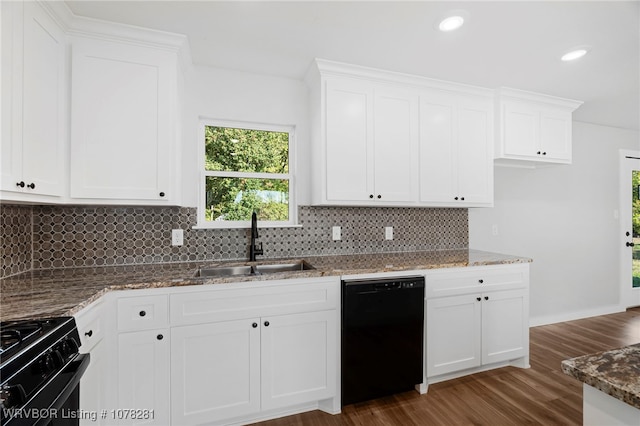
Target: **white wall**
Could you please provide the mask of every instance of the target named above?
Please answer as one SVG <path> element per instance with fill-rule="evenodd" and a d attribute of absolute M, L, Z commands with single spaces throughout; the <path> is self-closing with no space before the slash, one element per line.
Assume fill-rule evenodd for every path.
<path fill-rule="evenodd" d="M 488 209 L 469 209 L 469 239 L 471 248 L 531 257 L 531 297 L 530 302 L 531 324 L 536 325 L 619 311 L 619 245 L 621 241 L 618 224 L 613 212 L 618 209 L 619 149 L 640 149 L 639 132 L 577 122 L 573 124 L 573 164 L 568 166 L 553 166 L 535 169 L 523 169 L 495 167 L 495 207 Z M 498 236 L 492 236 L 492 225 L 498 226 Z"/>
<path fill-rule="evenodd" d="M 309 204 L 309 154 L 308 93 L 303 81 L 206 67 L 193 67 L 185 76 L 184 110 L 182 128 L 182 163 L 183 183 L 182 206 L 193 207 L 197 206 L 198 188 L 193 186 L 193 182 L 199 182 L 198 151 L 203 141 L 199 140 L 198 128 L 200 118 L 228 120 L 295 126 L 296 132 L 297 196 L 299 204 Z"/>

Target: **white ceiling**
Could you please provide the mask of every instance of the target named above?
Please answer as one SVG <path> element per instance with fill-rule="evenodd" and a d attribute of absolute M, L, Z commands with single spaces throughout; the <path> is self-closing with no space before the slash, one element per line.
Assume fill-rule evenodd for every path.
<path fill-rule="evenodd" d="M 640 1 L 499 1 L 495 2 L 401 1 L 280 1 L 89 1 L 65 1 L 74 14 L 187 35 L 195 64 L 301 79 L 315 57 L 493 88 L 505 86 L 585 101 L 574 115 L 575 120 L 638 130 L 640 119 Z M 462 28 L 452 33 L 441 33 L 433 27 L 438 18 L 451 9 L 464 9 L 470 18 Z M 577 45 L 591 45 L 590 54 L 572 63 L 563 63 L 559 59 L 562 53 Z"/>

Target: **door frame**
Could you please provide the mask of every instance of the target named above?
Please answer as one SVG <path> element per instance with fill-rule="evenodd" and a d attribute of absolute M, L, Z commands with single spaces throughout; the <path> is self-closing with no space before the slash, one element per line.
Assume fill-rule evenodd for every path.
<path fill-rule="evenodd" d="M 631 277 L 631 272 L 628 261 L 629 252 L 630 248 L 623 245 L 626 240 L 625 232 L 628 232 L 632 214 L 631 206 L 629 202 L 629 182 L 628 171 L 636 167 L 631 167 L 630 159 L 638 161 L 638 166 L 637 170 L 640 170 L 640 151 L 628 150 L 620 150 L 619 171 L 619 239 L 620 254 L 619 256 L 620 270 L 620 305 L 622 309 L 640 305 L 640 288 L 635 288 L 630 287 Z"/>

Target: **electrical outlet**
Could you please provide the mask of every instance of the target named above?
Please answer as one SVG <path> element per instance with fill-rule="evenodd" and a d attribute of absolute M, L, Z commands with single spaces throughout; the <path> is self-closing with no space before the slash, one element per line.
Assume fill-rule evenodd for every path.
<path fill-rule="evenodd" d="M 386 227 L 385 228 L 385 239 L 388 240 L 393 240 L 393 227 L 389 226 L 388 226 Z"/>
<path fill-rule="evenodd" d="M 498 231 L 498 226 L 497 224 L 493 224 L 492 227 L 492 235 L 494 236 L 498 236 L 499 232 Z"/>
<path fill-rule="evenodd" d="M 341 227 L 339 226 L 333 226 L 332 229 L 332 239 L 335 241 L 341 240 Z"/>
<path fill-rule="evenodd" d="M 183 244 L 183 230 L 181 229 L 173 229 L 172 232 L 172 241 L 171 239 L 172 246 L 182 246 Z"/>

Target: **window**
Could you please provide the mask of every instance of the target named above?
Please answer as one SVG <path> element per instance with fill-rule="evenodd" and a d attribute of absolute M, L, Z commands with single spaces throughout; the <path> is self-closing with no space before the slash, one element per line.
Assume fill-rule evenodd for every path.
<path fill-rule="evenodd" d="M 294 221 L 292 172 L 291 168 L 293 129 L 288 127 L 250 125 L 246 123 L 205 123 L 203 127 L 203 156 L 202 185 L 203 189 L 199 212 L 199 225 L 206 227 L 241 227 L 248 226 L 253 210 L 257 213 L 258 220 L 269 225 L 292 225 Z"/>

